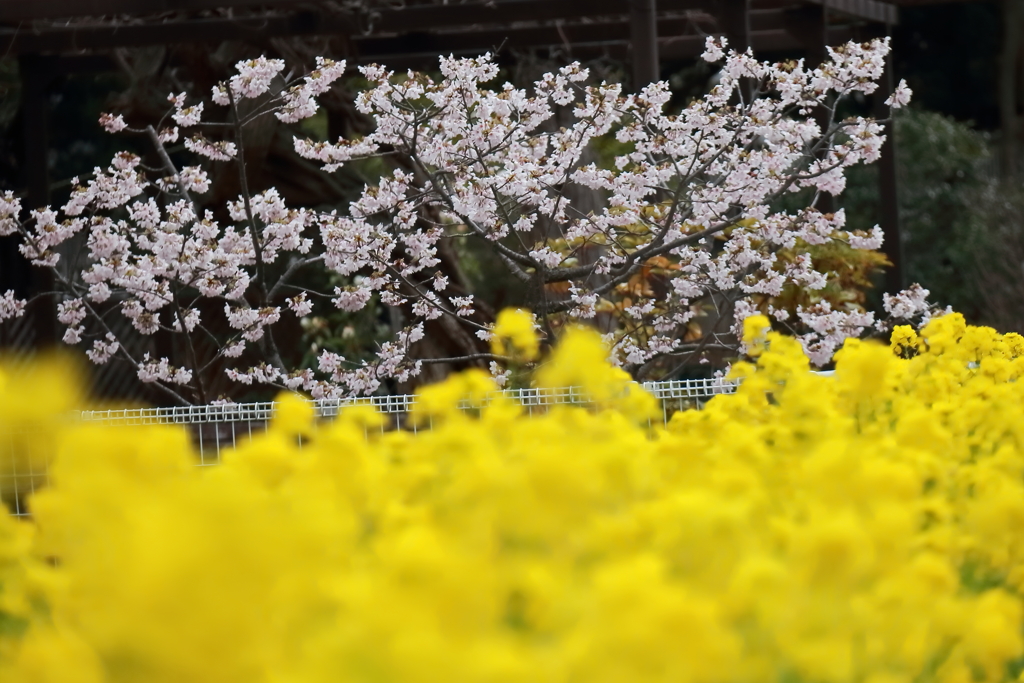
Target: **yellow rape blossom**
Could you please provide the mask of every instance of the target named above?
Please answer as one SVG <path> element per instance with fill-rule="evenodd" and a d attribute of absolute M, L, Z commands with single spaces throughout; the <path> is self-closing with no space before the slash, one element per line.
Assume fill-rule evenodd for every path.
<path fill-rule="evenodd" d="M 45 471 L 48 460 L 57 447 L 56 441 L 63 422 L 68 420 L 73 409 L 80 407 L 82 400 L 80 368 L 70 357 L 50 354 L 32 363 L 27 362 L 6 364 L 0 358 L 0 501 L 12 501 L 20 491 L 30 490 L 42 484 L 43 477 L 34 475 Z M 22 475 L 18 480 L 3 475 L 16 471 Z"/>
<path fill-rule="evenodd" d="M 267 432 L 226 453 L 218 467 L 199 467 L 186 432 L 167 426 L 125 427 L 73 423 L 26 402 L 48 388 L 14 376 L 0 387 L 0 429 L 40 436 L 18 450 L 52 462 L 48 488 L 31 498 L 32 520 L 0 517 L 0 681 L 26 683 L 336 683 L 634 683 L 1005 683 L 1021 679 L 1024 653 L 1024 341 L 945 315 L 920 332 L 896 330 L 892 347 L 850 340 L 838 355 L 834 378 L 813 375 L 797 341 L 768 330 L 767 319 L 749 319 L 745 331 L 754 362 L 736 364 L 743 381 L 735 394 L 716 397 L 701 411 L 678 412 L 664 429 L 647 425 L 657 403 L 606 361 L 606 351 L 594 331 L 570 329 L 533 378 L 542 392 L 577 386 L 593 403 L 533 412 L 499 395 L 493 381 L 480 370 L 458 375 L 421 393 L 414 408 L 415 431 L 390 430 L 366 404 L 345 409 L 335 421 L 315 423 L 309 402 L 285 396 Z M 498 319 L 505 351 L 531 352 L 532 320 L 520 313 Z M 61 392 L 60 374 L 40 369 L 36 375 Z"/>
<path fill-rule="evenodd" d="M 912 326 L 906 325 L 900 325 L 894 327 L 891 337 L 890 347 L 897 356 L 908 358 L 915 354 L 921 350 L 921 341 L 916 331 Z"/>
<path fill-rule="evenodd" d="M 533 316 L 527 311 L 520 309 L 505 309 L 499 313 L 494 327 L 492 331 L 491 344 L 492 352 L 497 355 L 506 355 L 515 357 L 523 361 L 533 361 L 539 356 L 539 340 L 534 328 Z"/>
<path fill-rule="evenodd" d="M 743 342 L 747 347 L 749 356 L 756 357 L 762 353 L 765 348 L 766 334 L 771 331 L 770 320 L 765 316 L 760 314 L 746 317 L 743 322 Z"/>
<path fill-rule="evenodd" d="M 627 372 L 608 364 L 608 350 L 595 330 L 579 327 L 570 327 L 566 332 L 555 349 L 549 362 L 537 370 L 535 381 L 537 386 L 550 391 L 556 391 L 569 387 L 579 388 L 587 399 L 602 408 L 611 408 L 620 415 L 634 421 L 646 421 L 658 413 L 656 399 L 632 382 Z"/>

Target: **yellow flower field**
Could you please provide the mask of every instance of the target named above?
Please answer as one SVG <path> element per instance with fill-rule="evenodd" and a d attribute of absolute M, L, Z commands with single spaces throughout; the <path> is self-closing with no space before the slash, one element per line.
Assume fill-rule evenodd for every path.
<path fill-rule="evenodd" d="M 32 522 L 0 515 L 0 682 L 98 683 L 527 682 L 534 683 L 967 683 L 1015 680 L 1024 666 L 1024 381 L 1024 338 L 969 326 L 956 314 L 934 320 L 920 333 L 900 328 L 890 346 L 848 341 L 832 378 L 813 375 L 796 341 L 764 330 L 764 317 L 745 326 L 755 362 L 733 368 L 744 380 L 736 394 L 714 398 L 703 411 L 678 412 L 666 429 L 646 426 L 656 402 L 604 363 L 596 335 L 572 331 L 536 376 L 541 385 L 583 385 L 596 400 L 593 408 L 559 406 L 532 418 L 508 401 L 481 401 L 495 387 L 483 373 L 462 374 L 423 392 L 419 417 L 434 426 L 419 433 L 366 431 L 383 417 L 359 407 L 313 430 L 310 406 L 289 396 L 266 434 L 229 453 L 219 467 L 197 468 L 185 431 L 170 427 L 116 427 L 68 423 L 49 395 L 77 401 L 63 374 L 38 368 L 32 382 L 0 378 L 0 438 L 15 442 L 14 458 L 53 458 L 50 486 L 31 500 Z M 534 351 L 519 329 L 509 343 Z M 481 402 L 479 411 L 458 410 L 461 399 Z"/>

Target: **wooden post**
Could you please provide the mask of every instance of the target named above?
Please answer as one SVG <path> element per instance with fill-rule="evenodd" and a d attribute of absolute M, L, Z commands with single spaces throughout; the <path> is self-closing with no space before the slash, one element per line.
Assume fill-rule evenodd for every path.
<path fill-rule="evenodd" d="M 828 41 L 828 9 L 824 3 L 820 5 L 807 5 L 787 13 L 786 19 L 788 31 L 801 40 L 806 52 L 805 67 L 809 69 L 818 68 L 828 57 L 827 47 Z M 831 122 L 829 111 L 826 107 L 817 107 L 814 114 L 822 133 L 826 132 Z M 824 213 L 831 213 L 836 210 L 835 199 L 832 195 L 823 194 L 818 197 L 817 208 Z"/>
<path fill-rule="evenodd" d="M 720 28 L 729 42 L 729 46 L 738 52 L 742 52 L 751 46 L 750 27 L 750 0 L 717 0 L 717 16 Z"/>
<path fill-rule="evenodd" d="M 634 92 L 639 92 L 643 87 L 660 79 L 660 70 L 657 35 L 656 0 L 630 0 L 630 29 L 633 87 Z"/>
<path fill-rule="evenodd" d="M 1022 14 L 1021 0 L 1003 0 L 1003 28 L 999 91 L 1001 142 L 1000 167 L 1003 177 L 1010 180 L 1017 176 L 1018 169 L 1018 122 L 1017 113 L 1018 91 L 1018 52 L 1020 47 Z"/>
<path fill-rule="evenodd" d="M 45 58 L 35 55 L 24 55 L 19 58 L 19 70 L 22 93 L 23 176 L 26 186 L 26 192 L 23 204 L 26 210 L 38 209 L 49 204 L 50 192 L 48 118 L 49 116 L 48 91 L 55 74 Z M 44 297 L 35 301 L 28 312 L 35 330 L 35 345 L 45 347 L 57 342 L 56 304 L 52 297 Z M 53 275 L 46 269 L 33 267 L 29 269 L 27 292 L 30 296 L 54 290 Z"/>
<path fill-rule="evenodd" d="M 0 237 L 0 294 L 9 290 L 13 290 L 18 298 L 25 298 L 30 291 L 31 275 L 28 264 L 21 255 L 18 249 L 20 238 L 15 235 Z M 0 349 L 15 346 L 17 341 L 14 328 L 15 323 L 8 321 L 0 325 Z"/>
<path fill-rule="evenodd" d="M 898 199 L 897 146 L 894 122 L 890 120 L 885 127 L 886 141 L 881 149 L 881 155 L 878 163 L 879 169 L 880 226 L 883 231 L 885 239 L 882 250 L 893 265 L 886 271 L 885 288 L 888 293 L 895 293 L 903 289 L 905 285 Z M 874 115 L 876 119 L 890 118 L 891 114 L 888 107 L 884 102 L 892 92 L 895 86 L 892 53 L 886 57 L 885 71 L 879 83 L 879 88 L 873 96 Z"/>
<path fill-rule="evenodd" d="M 29 209 L 41 208 L 49 203 L 48 136 L 47 123 L 48 111 L 47 92 L 51 76 L 44 60 L 35 55 L 22 55 L 19 60 L 19 66 L 22 96 L 24 160 L 23 172 L 26 185 L 26 196 L 24 204 Z"/>
<path fill-rule="evenodd" d="M 816 68 L 828 58 L 828 15 L 827 2 L 821 4 L 808 7 L 809 31 L 807 37 L 807 67 Z M 824 213 L 832 213 L 836 211 L 836 198 L 830 194 L 821 193 L 817 206 Z M 833 122 L 828 109 L 824 107 L 819 107 L 815 114 L 823 134 Z"/>

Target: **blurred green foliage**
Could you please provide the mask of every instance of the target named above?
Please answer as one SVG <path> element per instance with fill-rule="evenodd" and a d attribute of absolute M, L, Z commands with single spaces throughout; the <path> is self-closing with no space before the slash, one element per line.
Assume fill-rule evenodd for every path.
<path fill-rule="evenodd" d="M 985 322 L 986 318 L 978 273 L 980 264 L 994 247 L 983 197 L 997 181 L 993 179 L 989 135 L 941 114 L 911 108 L 896 114 L 896 128 L 900 222 L 906 284 L 917 282 L 931 291 L 931 299 L 942 306 L 950 306 L 963 313 L 973 322 Z M 878 165 L 851 168 L 847 189 L 839 202 L 846 212 L 850 228 L 867 229 L 879 221 Z"/>

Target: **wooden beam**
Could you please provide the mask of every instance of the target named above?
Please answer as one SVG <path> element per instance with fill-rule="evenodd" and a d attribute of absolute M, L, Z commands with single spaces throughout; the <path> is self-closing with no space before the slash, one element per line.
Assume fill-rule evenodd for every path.
<path fill-rule="evenodd" d="M 564 46 L 575 52 L 578 46 L 614 43 L 627 43 L 631 40 L 630 22 L 623 19 L 614 21 L 529 27 L 450 32 L 425 32 L 383 37 L 354 37 L 360 61 L 386 56 L 427 53 L 440 54 L 457 53 L 462 54 L 495 51 L 501 48 L 522 48 Z M 696 36 L 693 19 L 672 19 L 659 22 L 659 38 L 690 34 L 702 41 L 702 37 Z M 704 25 L 704 30 L 713 30 L 713 25 Z"/>
<path fill-rule="evenodd" d="M 762 31 L 783 29 L 787 28 L 787 11 L 782 9 L 753 9 L 749 11 L 750 19 L 750 31 Z"/>
<path fill-rule="evenodd" d="M 810 4 L 826 6 L 829 11 L 868 21 L 891 25 L 898 24 L 898 10 L 896 5 L 876 0 L 803 0 Z"/>
<path fill-rule="evenodd" d="M 901 0 L 897 3 L 877 0 L 755 0 L 754 5 L 757 9 L 794 9 L 802 5 L 826 5 L 831 12 L 864 21 L 893 25 L 898 24 L 898 4 L 907 4 Z M 928 4 L 933 0 L 925 0 Z"/>
<path fill-rule="evenodd" d="M 378 33 L 396 33 L 437 28 L 535 21 L 587 19 L 600 16 L 623 16 L 629 14 L 629 5 L 622 0 L 588 0 L 585 4 L 574 0 L 494 0 L 452 4 L 432 4 L 376 9 L 371 13 L 341 12 L 330 9 L 321 0 L 0 0 L 0 23 L 9 23 L 67 18 L 124 16 L 157 18 L 157 23 L 168 15 L 215 9 L 257 9 L 302 12 L 337 17 L 347 16 L 361 26 L 361 32 Z M 898 20 L 897 7 L 892 4 L 875 0 L 755 0 L 753 9 L 791 8 L 801 4 L 828 4 L 829 8 L 841 14 L 864 20 L 894 25 Z M 712 9 L 719 2 L 729 0 L 659 0 L 659 13 Z M 266 12 L 249 17 L 226 17 L 212 20 L 207 26 L 214 26 L 216 21 L 232 22 L 266 18 Z M 125 31 L 143 26 L 123 22 L 106 28 Z M 54 29 L 22 26 L 19 30 L 36 34 Z M 75 30 L 74 26 L 64 25 L 67 30 Z M 94 29 L 95 24 L 78 30 Z"/>
<path fill-rule="evenodd" d="M 624 17 L 630 15 L 630 4 L 623 0 L 589 0 L 582 2 L 575 0 L 494 0 L 461 4 L 410 6 L 379 11 L 379 18 L 373 19 L 368 26 L 372 33 L 394 33 L 460 26 L 464 27 L 491 24 L 507 24 L 561 20 L 576 20 L 615 16 Z M 714 0 L 657 0 L 657 10 L 660 14 L 708 9 Z"/>
<path fill-rule="evenodd" d="M 74 53 L 159 44 L 216 44 L 225 40 L 261 42 L 270 38 L 287 36 L 340 35 L 353 36 L 361 61 L 391 55 L 426 52 L 432 50 L 442 53 L 492 50 L 503 44 L 510 47 L 525 47 L 568 44 L 573 45 L 625 40 L 631 37 L 625 14 L 610 20 L 554 25 L 436 32 L 422 31 L 404 34 L 360 36 L 347 15 L 308 12 L 260 18 L 205 18 L 119 26 L 103 25 L 54 27 L 43 32 L 31 33 L 21 30 L 0 28 L 0 51 L 13 54 Z M 671 39 L 687 34 L 718 31 L 710 15 L 691 13 L 688 17 L 659 18 L 657 33 Z M 750 29 L 754 31 L 782 30 L 790 22 L 786 10 L 754 10 L 750 14 Z M 670 4 L 674 0 L 661 0 L 662 4 Z"/>
<path fill-rule="evenodd" d="M 0 29 L 0 52 L 20 54 L 77 52 L 165 44 L 202 43 L 214 44 L 229 40 L 251 41 L 256 42 L 274 37 L 349 34 L 356 32 L 354 21 L 343 15 L 308 12 L 258 18 L 207 18 L 135 24 L 69 25 L 34 31 L 30 29 L 8 28 Z"/>
<path fill-rule="evenodd" d="M 438 53 L 434 50 L 415 51 L 411 50 L 388 53 L 364 54 L 356 61 L 363 63 L 374 61 L 394 69 L 427 69 L 437 67 Z M 659 54 L 662 61 L 679 61 L 696 59 L 703 52 L 705 40 L 702 35 L 659 35 Z M 573 59 L 585 60 L 602 57 L 609 57 L 625 61 L 629 58 L 629 42 L 623 39 L 571 44 Z M 778 29 L 765 31 L 753 31 L 751 37 L 754 53 L 783 52 L 803 49 L 803 44 L 785 30 Z M 830 30 L 830 40 L 837 44 L 854 38 L 850 29 L 844 27 Z M 451 49 L 446 52 L 458 55 L 476 55 L 481 51 L 470 47 L 463 49 Z M 548 47 L 562 47 L 560 41 L 534 45 L 536 49 L 543 50 Z M 395 48 L 400 47 L 398 43 L 390 43 Z"/>
<path fill-rule="evenodd" d="M 123 23 L 80 23 L 48 27 L 20 27 L 0 28 L 0 51 L 7 53 L 71 52 L 162 44 L 197 43 L 216 43 L 226 40 L 259 41 L 274 37 L 324 35 L 359 35 L 387 37 L 447 28 L 466 28 L 489 24 L 507 25 L 516 22 L 578 19 L 585 11 L 590 22 L 601 16 L 627 18 L 629 6 L 621 0 L 593 0 L 583 11 L 580 4 L 571 0 L 506 0 L 499 3 L 476 3 L 461 5 L 437 5 L 385 11 L 368 25 L 362 18 L 346 13 L 308 10 L 267 16 L 178 19 L 129 24 Z M 711 0 L 661 0 L 662 18 L 668 13 L 694 10 L 708 4 Z"/>
<path fill-rule="evenodd" d="M 571 0 L 493 0 L 455 4 L 430 4 L 375 8 L 370 12 L 364 12 L 374 32 L 405 31 L 430 27 L 587 17 L 606 14 L 619 15 L 629 14 L 628 6 L 621 0 L 592 0 L 582 3 Z M 141 17 L 219 9 L 243 9 L 254 8 L 288 10 L 316 9 L 331 11 L 323 0 L 0 0 L 0 22 L 12 22 L 92 17 L 126 16 Z M 664 0 L 664 9 L 692 9 L 708 4 L 699 0 Z"/>
<path fill-rule="evenodd" d="M 161 24 L 73 30 L 67 29 L 31 36 L 0 29 L 0 50 L 24 54 L 44 52 L 64 53 L 154 44 L 199 43 L 215 44 L 223 40 L 247 40 L 257 42 L 273 37 L 289 35 L 350 35 L 345 17 L 300 14 L 275 18 L 271 21 L 200 19 Z M 618 20 L 506 29 L 413 33 L 401 35 L 355 37 L 352 41 L 358 51 L 351 59 L 359 62 L 380 61 L 388 64 L 404 55 L 433 55 L 427 66 L 435 65 L 438 53 L 479 54 L 499 47 L 530 48 L 554 46 L 570 47 L 574 53 L 583 46 L 603 46 L 630 41 L 630 26 L 624 17 Z M 718 28 L 710 17 L 693 16 L 689 18 L 660 19 L 658 44 L 670 59 L 681 59 L 699 55 L 704 47 L 702 33 L 717 33 Z M 751 34 L 755 52 L 772 52 L 805 47 L 797 37 L 802 32 L 793 28 L 793 16 L 782 10 L 759 10 L 750 13 Z M 849 39 L 849 32 L 831 28 L 828 42 L 835 44 Z M 110 62 L 102 55 L 63 58 Z"/>
<path fill-rule="evenodd" d="M 311 5 L 310 1 L 294 0 L 0 0 L 0 21 L 8 22 L 120 15 L 142 16 L 217 9 L 280 6 L 298 7 Z"/>
<path fill-rule="evenodd" d="M 353 37 L 358 61 L 383 61 L 385 57 L 426 53 L 479 53 L 503 46 L 525 48 L 561 45 L 572 47 L 630 40 L 629 5 L 621 0 L 590 0 L 594 13 L 587 21 L 544 25 L 481 28 L 476 23 L 460 24 L 461 30 L 437 31 L 438 24 L 420 23 L 417 32 L 361 35 L 354 16 L 340 13 L 305 11 L 252 18 L 196 18 L 132 24 L 73 24 L 40 30 L 0 28 L 0 51 L 12 54 L 75 53 L 158 44 L 199 43 L 215 44 L 225 40 L 260 42 L 279 36 L 344 35 Z M 493 4 L 441 5 L 386 12 L 377 27 L 399 28 L 417 16 L 423 20 L 473 22 L 484 17 L 507 18 L 503 12 L 514 8 L 524 10 L 519 16 L 539 21 L 554 17 L 571 17 L 580 12 L 580 3 L 569 0 L 506 0 Z M 809 13 L 821 15 L 822 7 L 804 5 L 801 10 L 754 9 L 731 26 L 733 46 L 743 42 L 742 31 L 761 33 L 754 47 L 758 51 L 779 51 L 801 46 L 778 31 L 787 27 L 795 39 L 807 34 L 807 27 L 798 26 Z M 692 33 L 729 32 L 728 26 L 709 24 L 707 16 L 692 11 L 701 6 L 714 7 L 711 0 L 659 0 L 657 32 L 671 44 Z M 692 52 L 690 46 L 669 48 L 674 60 Z M 599 20 L 597 12 L 618 10 Z M 716 0 L 741 5 L 749 0 Z M 830 35 L 830 45 L 840 40 Z M 688 15 L 679 16 L 688 7 Z"/>

